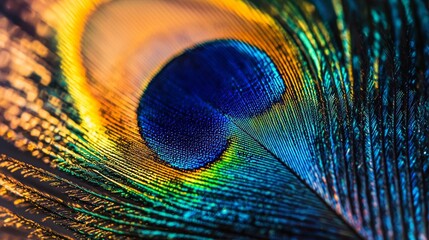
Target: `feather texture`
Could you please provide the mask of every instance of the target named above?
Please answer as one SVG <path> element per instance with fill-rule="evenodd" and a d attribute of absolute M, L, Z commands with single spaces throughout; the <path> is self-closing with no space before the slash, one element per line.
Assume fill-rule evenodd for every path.
<path fill-rule="evenodd" d="M 0 138 L 0 236 L 15 238 L 161 238 L 206 239 L 303 238 L 428 239 L 429 233 L 429 5 L 421 0 L 358 1 L 350 0 L 261 1 L 135 0 L 52 0 L 44 1 L 6 0 L 0 2 Z"/>

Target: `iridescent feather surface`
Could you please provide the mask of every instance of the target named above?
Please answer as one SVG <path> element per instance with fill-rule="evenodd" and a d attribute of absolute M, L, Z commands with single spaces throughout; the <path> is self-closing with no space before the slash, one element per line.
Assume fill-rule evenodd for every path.
<path fill-rule="evenodd" d="M 7 239 L 109 239 L 287 239 L 427 239 L 429 235 L 429 2 L 424 0 L 272 0 L 0 0 L 0 239 Z"/>

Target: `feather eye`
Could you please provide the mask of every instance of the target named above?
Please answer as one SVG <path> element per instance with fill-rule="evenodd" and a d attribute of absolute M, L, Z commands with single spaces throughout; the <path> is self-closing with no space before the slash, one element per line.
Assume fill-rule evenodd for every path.
<path fill-rule="evenodd" d="M 0 2 L 0 155 L 0 231 L 3 236 L 46 238 L 221 238 L 311 238 L 424 239 L 428 237 L 429 161 L 429 69 L 428 5 L 419 0 L 382 2 L 340 1 L 256 1 L 143 0 L 13 1 Z"/>

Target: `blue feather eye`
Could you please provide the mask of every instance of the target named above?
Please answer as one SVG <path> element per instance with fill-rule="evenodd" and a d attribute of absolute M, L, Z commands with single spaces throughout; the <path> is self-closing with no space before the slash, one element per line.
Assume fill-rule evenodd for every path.
<path fill-rule="evenodd" d="M 6 0 L 0 2 L 0 238 L 83 239 L 427 239 L 429 235 L 429 66 L 429 5 L 423 0 L 328 1 L 322 0 L 285 1 L 235 0 Z"/>
<path fill-rule="evenodd" d="M 249 118 L 266 110 L 275 102 L 279 100 L 285 88 L 283 80 L 272 62 L 267 55 L 256 48 L 241 42 L 229 40 L 224 40 L 204 44 L 192 49 L 188 50 L 170 62 L 154 77 L 142 96 L 139 107 L 138 116 L 143 137 L 151 148 L 157 152 L 162 159 L 172 166 L 181 169 L 195 169 L 214 161 L 225 151 L 234 125 L 234 118 Z"/>

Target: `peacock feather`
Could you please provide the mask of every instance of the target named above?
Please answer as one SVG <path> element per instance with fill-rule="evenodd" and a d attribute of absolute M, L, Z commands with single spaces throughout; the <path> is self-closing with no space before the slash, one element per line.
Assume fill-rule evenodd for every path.
<path fill-rule="evenodd" d="M 177 0 L 0 0 L 0 239 L 151 239 L 428 239 L 429 233 L 429 2 L 424 0 Z"/>

